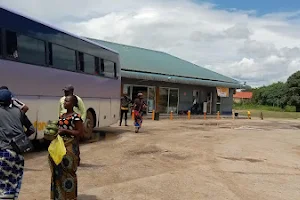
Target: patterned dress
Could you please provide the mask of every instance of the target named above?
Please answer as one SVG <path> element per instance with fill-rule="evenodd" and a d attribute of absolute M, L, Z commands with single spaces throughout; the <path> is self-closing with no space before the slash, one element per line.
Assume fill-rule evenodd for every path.
<path fill-rule="evenodd" d="M 21 188 L 21 185 L 23 176 L 24 162 L 24 158 L 22 155 L 18 154 L 12 150 L 0 150 L 0 199 L 17 199 Z"/>
<path fill-rule="evenodd" d="M 77 200 L 77 177 L 76 173 L 78 164 L 79 154 L 79 141 L 75 136 L 67 135 L 61 135 L 64 140 L 65 146 L 67 152 L 62 161 L 59 165 L 56 165 L 49 155 L 49 162 L 52 176 L 51 177 L 51 200 Z M 74 121 L 82 121 L 81 116 L 75 112 L 74 114 L 65 117 L 61 116 L 58 123 L 59 128 L 73 130 L 75 126 L 74 125 Z"/>

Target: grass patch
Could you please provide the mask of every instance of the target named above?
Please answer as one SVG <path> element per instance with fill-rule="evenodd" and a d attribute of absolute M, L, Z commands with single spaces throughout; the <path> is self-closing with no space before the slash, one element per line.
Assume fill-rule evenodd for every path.
<path fill-rule="evenodd" d="M 263 117 L 266 118 L 281 118 L 292 119 L 296 119 L 300 118 L 300 113 L 295 112 L 296 110 L 296 108 L 292 106 L 288 106 L 283 109 L 279 107 L 266 106 L 262 105 L 246 104 L 234 104 L 233 109 L 234 107 L 235 112 L 239 113 L 239 115 L 242 115 L 247 116 L 247 113 L 248 109 L 251 113 L 251 116 L 254 117 L 260 117 L 261 112 L 263 113 Z"/>
<path fill-rule="evenodd" d="M 300 118 L 300 113 L 295 112 L 291 112 L 273 111 L 259 110 L 255 110 L 249 109 L 252 117 L 260 117 L 261 112 L 263 113 L 263 117 L 266 118 L 281 118 L 292 119 L 296 119 Z M 237 110 L 236 108 L 235 112 L 239 113 L 239 115 L 247 116 L 247 111 L 249 110 Z"/>
<path fill-rule="evenodd" d="M 297 109 L 293 106 L 287 106 L 284 108 L 283 109 L 279 107 L 267 106 L 263 105 L 247 104 L 234 104 L 233 107 L 234 109 L 239 110 L 259 110 L 268 111 L 285 112 L 295 112 L 296 110 Z"/>

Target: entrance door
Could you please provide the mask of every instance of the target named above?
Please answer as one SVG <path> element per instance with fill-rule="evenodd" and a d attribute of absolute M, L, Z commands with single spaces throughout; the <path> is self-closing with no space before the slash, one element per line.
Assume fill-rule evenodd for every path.
<path fill-rule="evenodd" d="M 147 98 L 148 94 L 148 88 L 145 86 L 133 86 L 132 93 L 132 99 L 135 100 L 133 99 L 137 98 L 137 94 L 139 93 L 143 93 L 144 98 Z"/>
<path fill-rule="evenodd" d="M 199 90 L 193 90 L 193 104 L 198 103 L 200 103 L 200 99 Z"/>
<path fill-rule="evenodd" d="M 210 92 L 209 94 L 208 92 L 207 101 L 207 114 L 211 114 L 212 112 L 212 92 Z"/>
<path fill-rule="evenodd" d="M 173 111 L 174 114 L 179 112 L 178 111 L 179 93 L 179 89 L 167 88 L 161 88 L 163 87 L 159 88 L 159 97 L 158 108 L 158 112 L 167 114 Z"/>
<path fill-rule="evenodd" d="M 158 111 L 160 113 L 168 113 L 169 96 L 169 90 L 168 88 L 164 88 L 160 87 L 159 90 L 159 94 Z"/>
<path fill-rule="evenodd" d="M 152 113 L 153 111 L 153 110 L 157 109 L 155 107 L 156 104 L 155 103 L 156 94 L 155 96 L 155 87 L 148 87 L 148 90 L 147 95 L 148 93 L 147 99 L 148 109 L 148 113 Z"/>
<path fill-rule="evenodd" d="M 178 107 L 179 95 L 178 96 L 179 92 L 179 89 L 170 89 L 169 92 L 169 107 L 168 111 L 170 112 L 168 112 L 169 114 L 172 110 L 174 114 L 176 113 L 177 115 L 178 111 Z"/>

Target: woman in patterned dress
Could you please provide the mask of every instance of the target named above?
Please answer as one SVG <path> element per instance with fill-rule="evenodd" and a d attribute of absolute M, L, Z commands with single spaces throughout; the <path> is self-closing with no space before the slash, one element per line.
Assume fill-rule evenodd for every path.
<path fill-rule="evenodd" d="M 60 116 L 58 124 L 59 128 L 58 134 L 63 138 L 67 152 L 62 161 L 59 165 L 56 165 L 50 156 L 49 157 L 50 168 L 52 173 L 51 182 L 51 200 L 77 200 L 77 177 L 76 173 L 78 165 L 79 153 L 79 139 L 83 134 L 83 123 L 80 115 L 74 112 L 73 108 L 77 103 L 77 98 L 74 96 L 67 96 L 64 102 L 64 106 L 67 112 Z"/>

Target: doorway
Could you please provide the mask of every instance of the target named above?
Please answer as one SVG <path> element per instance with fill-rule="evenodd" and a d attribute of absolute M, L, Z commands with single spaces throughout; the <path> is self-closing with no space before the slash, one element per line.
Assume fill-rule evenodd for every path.
<path fill-rule="evenodd" d="M 132 94 L 132 98 L 133 100 L 137 98 L 137 94 L 139 93 L 143 93 L 144 98 L 147 98 L 148 94 L 148 88 L 144 86 L 133 86 Z"/>
<path fill-rule="evenodd" d="M 158 108 L 158 112 L 166 114 L 172 112 L 177 114 L 178 113 L 179 95 L 179 89 L 175 88 L 170 88 L 160 87 L 159 90 L 159 99 Z"/>
<path fill-rule="evenodd" d="M 212 114 L 212 92 L 208 92 L 207 95 L 207 114 Z"/>

